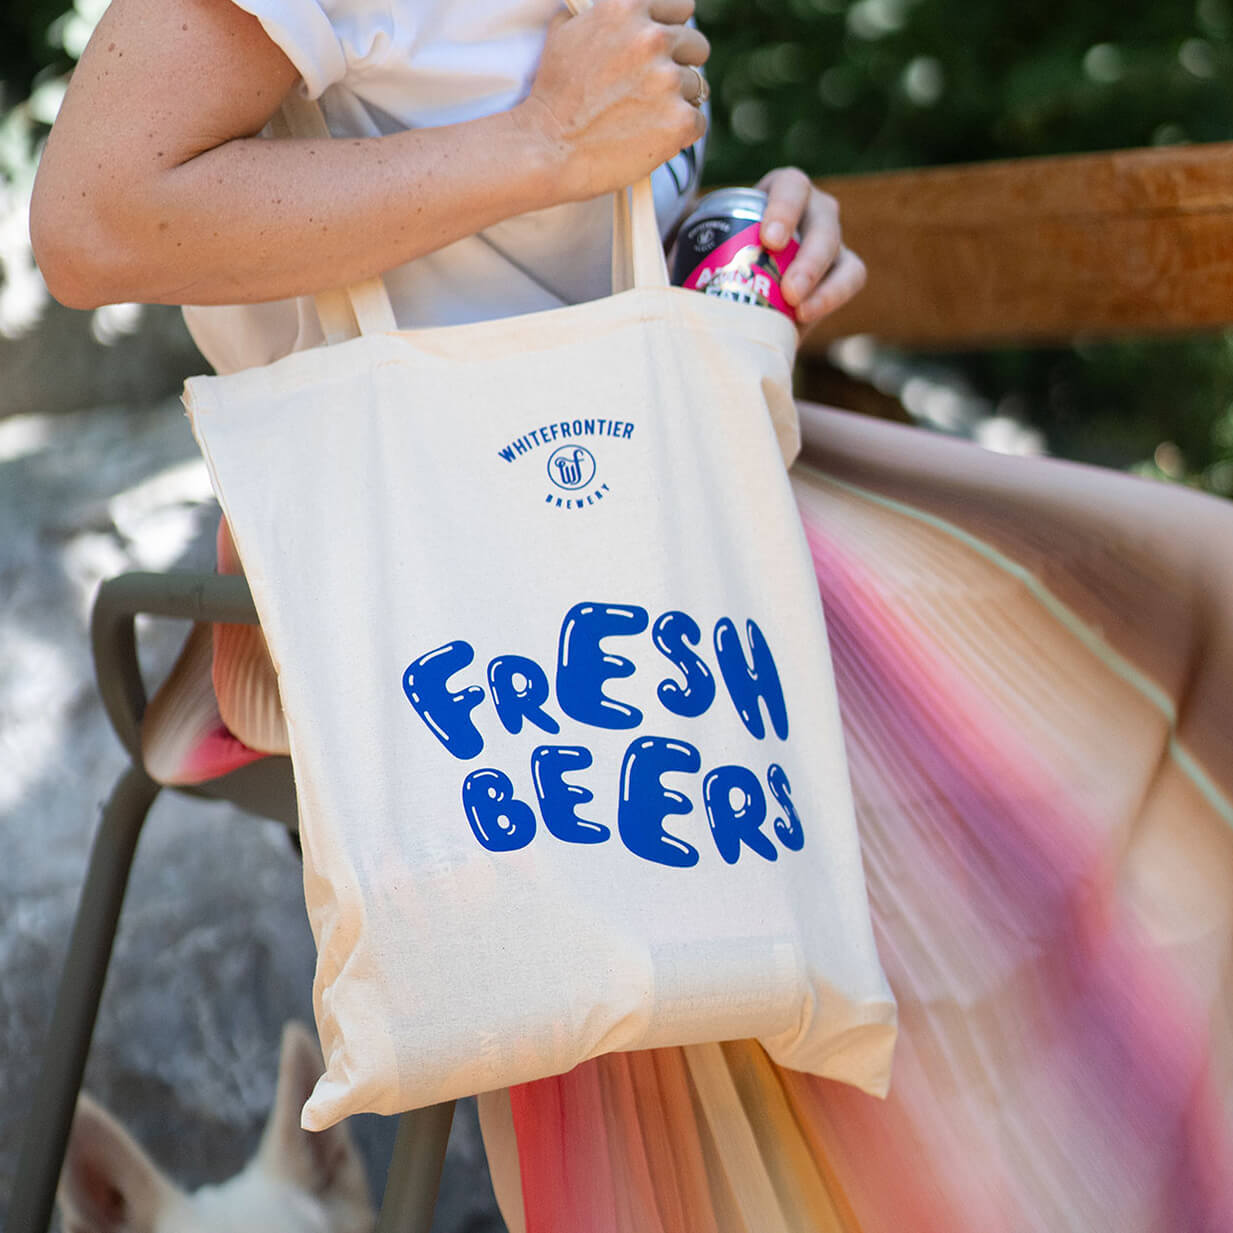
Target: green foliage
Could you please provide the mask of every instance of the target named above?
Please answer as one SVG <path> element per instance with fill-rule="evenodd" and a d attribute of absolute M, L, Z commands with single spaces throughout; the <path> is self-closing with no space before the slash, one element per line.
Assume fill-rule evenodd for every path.
<path fill-rule="evenodd" d="M 1220 141 L 1233 137 L 1233 0 L 1181 0 L 1035 0 L 1030 4 L 974 3 L 970 0 L 699 0 L 699 22 L 714 44 L 710 72 L 715 88 L 708 180 L 714 183 L 751 182 L 773 165 L 792 163 L 818 175 L 1195 141 Z M 1190 482 L 1233 495 L 1233 339 L 1231 335 L 1172 342 L 1138 342 L 946 357 L 995 403 L 1007 400 L 1042 430 L 1057 453 Z M 56 0 L 27 0 L 0 17 L 0 114 L 71 64 L 106 0 Z M 36 94 L 21 123 L 37 124 L 49 109 Z M 25 148 L 11 123 L 7 146 Z"/>
<path fill-rule="evenodd" d="M 1007 400 L 1015 411 L 1041 429 L 1054 452 L 1062 456 L 1135 471 L 1156 478 L 1189 483 L 1226 496 L 1233 496 L 1233 333 L 1161 342 L 1133 341 L 1026 351 L 1010 350 L 940 357 L 961 367 L 978 388 Z"/>
<path fill-rule="evenodd" d="M 1233 127 L 1233 18 L 1227 0 L 1165 5 L 1147 0 L 1037 0 L 1031 5 L 972 4 L 967 0 L 700 0 L 698 20 L 713 42 L 712 75 L 718 83 L 709 174 L 716 181 L 744 180 L 768 166 L 794 162 L 815 175 L 1148 145 L 1181 140 L 1223 140 Z"/>
<path fill-rule="evenodd" d="M 48 39 L 49 28 L 65 9 L 67 0 L 25 0 L 21 3 L 0 10 L 0 115 L 27 97 L 40 70 L 63 71 L 69 67 L 70 61 L 61 48 Z"/>
<path fill-rule="evenodd" d="M 968 0 L 699 0 L 699 22 L 713 42 L 711 74 L 717 84 L 707 178 L 716 183 L 751 182 L 769 167 L 790 162 L 821 175 L 1196 141 L 1228 140 L 1233 134 L 1233 7 L 1228 0 L 1163 5 L 1155 0 L 1043 0 L 1017 5 L 972 3 Z M 1233 342 L 1223 337 L 946 356 L 991 400 L 1007 402 L 1043 431 L 1056 453 L 1198 484 L 1233 496 Z"/>

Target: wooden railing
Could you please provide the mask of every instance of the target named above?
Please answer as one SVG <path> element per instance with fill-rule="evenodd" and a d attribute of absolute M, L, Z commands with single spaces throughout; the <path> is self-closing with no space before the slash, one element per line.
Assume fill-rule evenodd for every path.
<path fill-rule="evenodd" d="M 809 333 L 803 350 L 817 352 L 835 337 L 866 333 L 905 346 L 958 348 L 1003 343 L 1201 331 L 1233 324 L 1233 147 L 1232 143 L 1129 151 L 823 179 L 817 183 L 839 200 L 845 239 L 870 268 L 867 287 L 855 300 Z"/>

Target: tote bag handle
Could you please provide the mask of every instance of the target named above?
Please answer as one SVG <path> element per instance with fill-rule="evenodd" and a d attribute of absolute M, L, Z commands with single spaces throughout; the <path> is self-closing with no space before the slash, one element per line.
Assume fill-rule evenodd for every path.
<path fill-rule="evenodd" d="M 347 287 L 316 293 L 314 301 L 326 343 L 333 344 L 363 335 L 394 331 L 398 326 L 383 278 L 376 276 Z M 271 127 L 275 137 L 326 138 L 331 136 L 321 109 L 317 103 L 302 96 L 294 86 L 284 99 L 280 111 L 271 119 Z"/>
<path fill-rule="evenodd" d="M 656 288 L 669 286 L 669 277 L 655 209 L 651 178 L 647 177 L 629 188 L 614 193 L 612 287 L 614 293 L 636 288 Z"/>
<path fill-rule="evenodd" d="M 616 293 L 634 288 L 656 288 L 670 285 L 656 214 L 651 180 L 649 176 L 629 188 L 614 193 L 613 220 L 612 291 Z M 377 334 L 398 329 L 384 279 L 378 276 L 357 283 L 315 294 L 314 301 L 327 344 L 342 342 L 362 334 Z M 324 138 L 331 136 L 320 106 L 292 87 L 270 124 L 275 137 Z M 567 0 L 568 6 L 576 14 L 589 7 L 592 0 Z"/>
<path fill-rule="evenodd" d="M 628 188 L 614 193 L 613 223 L 612 290 L 617 293 L 634 288 L 667 287 L 669 278 L 655 210 L 652 182 L 649 176 Z M 575 16 L 591 7 L 595 0 L 564 0 L 567 6 Z"/>

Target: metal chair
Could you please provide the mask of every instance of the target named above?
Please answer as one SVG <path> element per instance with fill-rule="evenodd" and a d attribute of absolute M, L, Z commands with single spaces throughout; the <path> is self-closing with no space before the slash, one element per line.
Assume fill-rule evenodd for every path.
<path fill-rule="evenodd" d="M 6 1233 L 47 1233 L 57 1187 L 133 857 L 148 811 L 163 788 L 146 774 L 141 759 L 140 725 L 147 701 L 137 653 L 135 619 L 140 614 L 202 622 L 257 624 L 257 617 L 247 583 L 242 577 L 182 572 L 166 574 L 132 573 L 107 581 L 101 586 L 92 611 L 91 636 L 96 675 L 107 715 L 131 759 L 106 802 L 93 843 L 24 1137 L 6 1224 Z M 377 1227 L 378 1233 L 429 1233 L 455 1105 L 450 1102 L 401 1115 Z M 194 796 L 228 801 L 257 816 L 279 821 L 293 834 L 298 830 L 295 791 L 289 758 L 272 756 L 205 784 L 170 789 Z"/>

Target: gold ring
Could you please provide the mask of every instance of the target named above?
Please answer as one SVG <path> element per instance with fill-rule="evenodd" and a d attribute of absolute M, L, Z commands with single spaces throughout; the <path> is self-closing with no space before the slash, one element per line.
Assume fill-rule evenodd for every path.
<path fill-rule="evenodd" d="M 710 96 L 710 89 L 706 78 L 696 66 L 684 66 L 691 70 L 697 79 L 698 87 L 694 95 L 685 99 L 694 107 L 700 107 Z"/>

